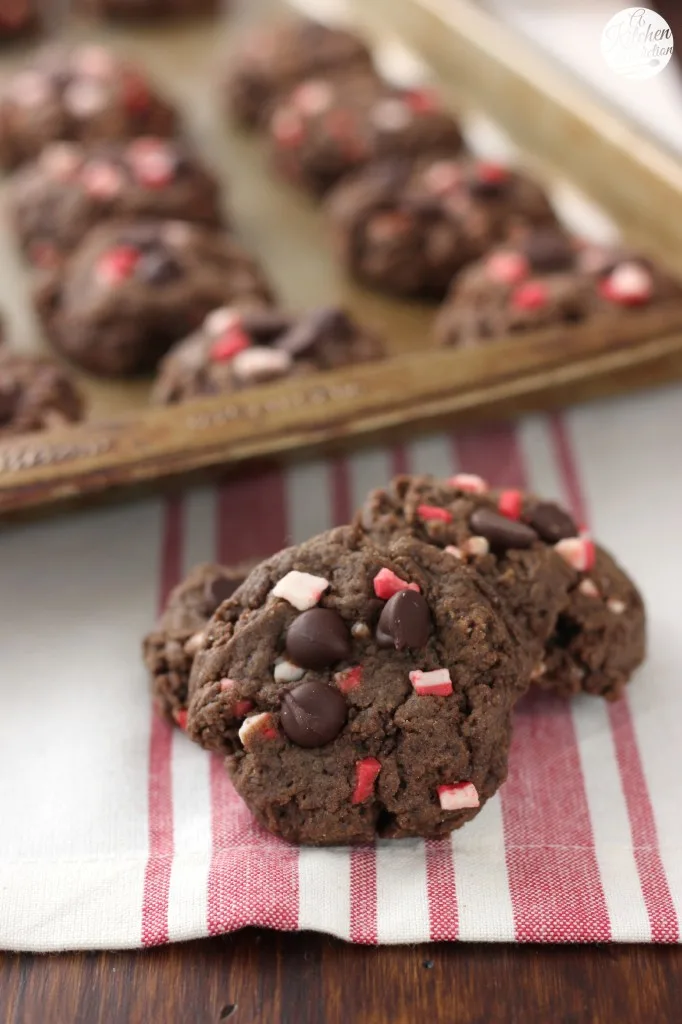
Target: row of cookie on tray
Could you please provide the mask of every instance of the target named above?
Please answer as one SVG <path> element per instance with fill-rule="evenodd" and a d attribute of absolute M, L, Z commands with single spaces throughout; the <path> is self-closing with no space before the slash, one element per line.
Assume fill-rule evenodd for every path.
<path fill-rule="evenodd" d="M 291 841 L 318 844 L 360 842 L 418 836 L 437 839 L 468 822 L 505 781 L 515 702 L 533 685 L 564 698 L 581 693 L 617 699 L 645 654 L 645 611 L 637 586 L 559 505 L 516 490 L 493 490 L 478 476 L 462 473 L 449 480 L 402 476 L 386 488 L 370 493 L 352 526 L 340 527 L 272 556 L 258 566 L 230 569 L 215 565 L 199 565 L 172 593 L 159 622 L 143 643 L 157 711 L 206 749 L 222 754 L 235 787 L 264 827 Z"/>
<path fill-rule="evenodd" d="M 166 403 L 381 357 L 383 344 L 337 309 L 317 310 L 302 318 L 270 312 L 275 296 L 261 267 L 229 234 L 216 181 L 181 136 L 179 115 L 141 71 L 97 46 L 46 50 L 9 82 L 0 101 L 0 162 L 16 171 L 10 187 L 10 213 L 23 249 L 36 269 L 36 304 L 51 342 L 72 361 L 92 373 L 120 376 L 152 371 L 163 357 L 154 399 Z M 399 90 L 378 78 L 365 43 L 351 33 L 295 18 L 284 24 L 257 29 L 230 61 L 225 90 L 230 111 L 243 124 L 270 126 L 277 166 L 320 193 L 335 185 L 327 201 L 341 251 L 351 271 L 365 282 L 403 296 L 442 297 L 453 275 L 468 263 L 438 321 L 441 341 L 457 344 L 549 322 L 577 322 L 601 311 L 613 313 L 677 293 L 677 286 L 646 263 L 580 244 L 563 233 L 541 188 L 517 172 L 462 156 L 460 128 L 432 91 Z"/>
<path fill-rule="evenodd" d="M 612 318 L 636 307 L 680 296 L 679 286 L 645 259 L 622 251 L 609 251 L 574 238 L 561 227 L 548 196 L 537 182 L 512 168 L 467 156 L 459 125 L 434 89 L 400 89 L 386 83 L 375 69 L 370 51 L 359 39 L 344 33 L 327 35 L 325 30 L 306 21 L 293 21 L 285 29 L 280 24 L 256 30 L 234 61 L 226 85 L 229 110 L 240 125 L 266 133 L 276 169 L 324 203 L 337 253 L 348 273 L 367 287 L 401 298 L 446 301 L 435 323 L 438 343 L 458 346 L 552 325 L 576 324 L 601 315 Z"/>
<path fill-rule="evenodd" d="M 78 13 L 110 17 L 139 18 L 205 14 L 217 12 L 222 7 L 222 0 L 131 0 L 99 0 L 73 0 L 68 6 Z M 0 43 L 10 41 L 32 35 L 47 29 L 53 12 L 49 3 L 44 0 L 3 0 L 0 4 Z"/>

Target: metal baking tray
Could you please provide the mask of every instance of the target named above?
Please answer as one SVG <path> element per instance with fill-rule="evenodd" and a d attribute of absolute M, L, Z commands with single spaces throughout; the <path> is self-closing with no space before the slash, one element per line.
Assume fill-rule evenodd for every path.
<path fill-rule="evenodd" d="M 89 403 L 89 419 L 80 425 L 0 442 L 0 516 L 24 514 L 216 471 L 254 457 L 292 457 L 311 448 L 355 445 L 390 431 L 393 436 L 447 420 L 505 416 L 646 386 L 682 375 L 682 307 L 640 311 L 608 330 L 601 325 L 542 332 L 474 350 L 436 350 L 431 335 L 435 307 L 386 299 L 351 284 L 336 264 L 322 214 L 314 202 L 271 174 L 263 141 L 233 131 L 222 116 L 215 73 L 245 24 L 270 16 L 282 6 L 275 0 L 234 0 L 223 18 L 126 28 L 69 19 L 61 31 L 66 38 L 100 40 L 143 64 L 182 109 L 190 136 L 224 183 L 240 239 L 262 259 L 286 307 L 297 310 L 327 301 L 343 304 L 360 320 L 387 337 L 389 360 L 165 408 L 148 406 L 149 382 L 102 381 L 77 374 Z M 552 184 L 558 167 L 591 193 L 612 216 L 623 233 L 682 275 L 682 244 L 676 235 L 677 211 L 682 215 L 682 170 L 677 162 L 536 53 L 529 45 L 467 0 L 348 0 L 349 13 L 384 46 L 387 24 L 424 57 L 453 104 L 467 116 L 483 112 L 519 145 L 518 159 Z M 29 303 L 29 277 L 8 226 L 0 232 L 0 306 L 6 314 L 11 342 L 30 351 L 46 348 Z M 10 72 L 31 49 L 26 47 L 0 53 L 0 75 Z M 525 116 L 531 102 L 538 116 Z"/>

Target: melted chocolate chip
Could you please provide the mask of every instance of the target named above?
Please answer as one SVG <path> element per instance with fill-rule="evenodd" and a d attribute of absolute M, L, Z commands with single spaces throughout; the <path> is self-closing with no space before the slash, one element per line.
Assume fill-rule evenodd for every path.
<path fill-rule="evenodd" d="M 522 243 L 523 251 L 530 264 L 533 271 L 539 273 L 551 273 L 570 269 L 574 263 L 574 253 L 568 239 L 558 231 L 550 229 L 537 229 L 528 235 Z"/>
<path fill-rule="evenodd" d="M 510 549 L 521 549 L 531 547 L 534 542 L 538 540 L 538 534 L 529 526 L 509 519 L 488 508 L 477 508 L 470 517 L 470 527 L 475 534 L 486 538 L 494 550 L 503 551 Z"/>
<path fill-rule="evenodd" d="M 154 285 L 165 284 L 181 275 L 181 268 L 173 257 L 158 249 L 144 252 L 138 264 L 136 273 L 143 280 Z"/>
<path fill-rule="evenodd" d="M 321 747 L 332 741 L 341 731 L 347 719 L 348 709 L 343 695 L 337 690 L 323 683 L 313 681 L 301 683 L 283 697 L 281 711 L 281 726 L 287 737 L 298 746 L 306 748 Z"/>
<path fill-rule="evenodd" d="M 545 541 L 553 544 L 564 539 L 578 536 L 578 529 L 572 517 L 556 504 L 549 502 L 542 502 L 532 507 L 524 517 L 526 521 L 539 535 Z"/>
<path fill-rule="evenodd" d="M 380 617 L 376 632 L 376 641 L 381 648 L 394 648 L 400 651 L 406 648 L 422 649 L 428 641 L 431 629 L 431 617 L 428 604 L 422 594 L 409 590 L 403 590 L 393 595 L 386 604 Z"/>
<path fill-rule="evenodd" d="M 287 654 L 294 663 L 302 667 L 315 670 L 324 668 L 349 656 L 351 648 L 350 632 L 345 622 L 336 611 L 317 607 L 304 612 L 295 619 L 287 631 L 286 648 Z"/>
<path fill-rule="evenodd" d="M 293 319 L 290 315 L 274 310 L 248 310 L 241 313 L 240 318 L 242 328 L 256 344 L 269 344 L 292 327 Z"/>
<path fill-rule="evenodd" d="M 206 580 L 204 588 L 204 596 L 206 604 L 211 610 L 211 614 L 226 600 L 234 593 L 238 585 L 238 581 L 236 580 L 221 576 L 210 580 Z"/>
<path fill-rule="evenodd" d="M 333 307 L 326 307 L 314 311 L 301 320 L 282 336 L 277 342 L 276 347 L 295 357 L 302 355 L 311 349 L 323 339 L 330 338 L 337 340 L 344 340 L 352 334 L 352 325 L 347 315 L 343 310 Z"/>

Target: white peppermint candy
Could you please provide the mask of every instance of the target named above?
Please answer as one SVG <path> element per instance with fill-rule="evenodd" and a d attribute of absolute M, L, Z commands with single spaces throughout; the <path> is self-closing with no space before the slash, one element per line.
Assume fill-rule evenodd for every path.
<path fill-rule="evenodd" d="M 458 559 L 462 560 L 464 556 L 462 550 L 458 547 L 454 545 L 449 545 L 444 548 L 445 552 Z"/>
<path fill-rule="evenodd" d="M 578 588 L 579 592 L 585 596 L 596 598 L 600 597 L 598 589 L 592 580 L 588 579 L 583 579 L 580 583 Z"/>
<path fill-rule="evenodd" d="M 480 806 L 480 800 L 475 786 L 469 782 L 461 782 L 450 785 L 444 785 L 437 787 L 438 794 L 440 805 L 443 810 L 453 811 L 468 808 L 476 808 Z"/>
<path fill-rule="evenodd" d="M 242 724 L 238 732 L 239 739 L 246 750 L 250 750 L 256 737 L 260 735 L 265 739 L 272 738 L 275 734 L 271 715 L 267 712 L 263 712 L 246 718 Z"/>
<path fill-rule="evenodd" d="M 330 586 L 330 580 L 304 572 L 292 570 L 277 583 L 271 592 L 274 597 L 286 600 L 300 611 L 305 611 L 317 605 L 322 595 Z"/>
<path fill-rule="evenodd" d="M 409 673 L 409 678 L 417 695 L 424 695 L 447 696 L 453 693 L 453 688 L 450 673 L 447 667 L 426 672 L 420 670 L 416 670 Z"/>
<path fill-rule="evenodd" d="M 422 179 L 425 186 L 429 191 L 439 195 L 450 191 L 458 186 L 461 181 L 461 172 L 455 161 L 440 160 L 432 164 L 424 171 Z"/>
<path fill-rule="evenodd" d="M 94 45 L 88 45 L 82 47 L 73 54 L 71 61 L 71 65 L 74 72 L 87 77 L 108 79 L 114 76 L 116 69 L 116 60 L 105 48 Z"/>
<path fill-rule="evenodd" d="M 274 671 L 274 678 L 276 682 L 294 682 L 300 680 L 305 673 L 304 669 L 282 658 L 275 666 Z"/>
<path fill-rule="evenodd" d="M 254 383 L 263 382 L 284 375 L 290 370 L 292 363 L 292 358 L 290 354 L 284 351 L 264 346 L 253 346 L 238 353 L 232 360 L 231 364 L 233 373 L 241 381 L 247 383 Z"/>
<path fill-rule="evenodd" d="M 489 553 L 490 547 L 489 541 L 484 536 L 473 536 L 464 542 L 463 549 L 466 555 L 473 557 L 481 557 Z"/>
<path fill-rule="evenodd" d="M 202 648 L 205 637 L 205 633 L 201 631 L 191 636 L 186 642 L 184 646 L 185 652 L 191 656 L 193 656 Z"/>
<path fill-rule="evenodd" d="M 634 262 L 626 262 L 619 265 L 613 270 L 608 279 L 609 290 L 613 295 L 626 301 L 643 300 L 649 299 L 653 291 L 653 280 L 651 274 L 644 266 Z"/>
<path fill-rule="evenodd" d="M 387 132 L 399 132 L 405 130 L 413 119 L 412 111 L 405 103 L 398 99 L 390 98 L 380 101 L 374 106 L 370 114 L 371 123 L 378 129 Z"/>
<path fill-rule="evenodd" d="M 332 104 L 334 97 L 334 92 L 330 84 L 320 79 L 306 81 L 294 91 L 293 102 L 299 110 L 307 115 L 314 116 L 325 112 Z"/>
<path fill-rule="evenodd" d="M 212 338 L 216 338 L 222 335 L 229 329 L 237 324 L 240 318 L 240 314 L 236 309 L 229 307 L 222 307 L 212 311 L 206 317 L 203 323 L 203 330 Z"/>
<path fill-rule="evenodd" d="M 64 105 L 75 118 L 84 119 L 100 113 L 105 109 L 108 101 L 108 94 L 106 89 L 98 82 L 92 79 L 78 79 L 69 84 L 64 92 Z"/>
<path fill-rule="evenodd" d="M 609 598 L 607 601 L 607 608 L 614 614 L 619 615 L 624 613 L 626 609 L 626 604 L 622 600 L 615 598 Z"/>
<path fill-rule="evenodd" d="M 465 492 L 479 494 L 486 493 L 489 488 L 487 482 L 479 476 L 474 474 L 461 473 L 454 476 L 448 480 L 449 485 Z"/>

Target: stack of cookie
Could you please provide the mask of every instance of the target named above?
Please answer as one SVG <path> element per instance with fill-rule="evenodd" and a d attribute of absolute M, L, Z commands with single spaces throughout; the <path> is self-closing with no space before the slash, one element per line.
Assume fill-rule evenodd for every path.
<path fill-rule="evenodd" d="M 35 302 L 50 342 L 73 363 L 93 374 L 123 377 L 154 371 L 167 350 L 178 344 L 160 373 L 154 400 L 168 403 L 382 356 L 383 345 L 338 309 L 317 310 L 297 318 L 271 308 L 276 297 L 261 266 L 236 240 L 224 212 L 218 182 L 180 133 L 182 126 L 177 112 L 138 69 L 98 46 L 84 46 L 71 50 L 47 49 L 10 81 L 0 102 L 0 162 L 16 170 L 10 185 L 10 212 L 18 240 L 35 274 Z"/>
<path fill-rule="evenodd" d="M 324 199 L 336 250 L 346 271 L 365 286 L 401 298 L 446 301 L 435 331 L 440 345 L 463 345 L 498 339 L 547 326 L 563 329 L 578 323 L 607 322 L 643 307 L 682 297 L 681 287 L 637 254 L 584 245 L 563 230 L 542 187 L 518 170 L 465 155 L 458 124 L 432 89 L 397 89 L 380 79 L 367 48 L 352 34 L 301 20 L 255 30 L 232 61 L 225 87 L 229 112 L 238 123 L 266 131 L 277 170 L 313 195 Z"/>
<path fill-rule="evenodd" d="M 461 474 L 445 482 L 425 477 L 399 477 L 386 489 L 371 493 L 352 526 L 338 528 L 276 555 L 251 570 L 201 566 L 174 591 L 156 629 L 145 639 L 144 650 L 157 709 L 207 750 L 221 753 L 236 789 L 265 828 L 293 842 L 320 844 L 368 842 L 376 838 L 441 837 L 471 820 L 505 780 L 514 706 L 531 685 L 567 697 L 582 692 L 616 700 L 645 654 L 645 619 L 642 598 L 625 572 L 558 505 L 515 490 L 491 490 L 480 477 Z"/>

